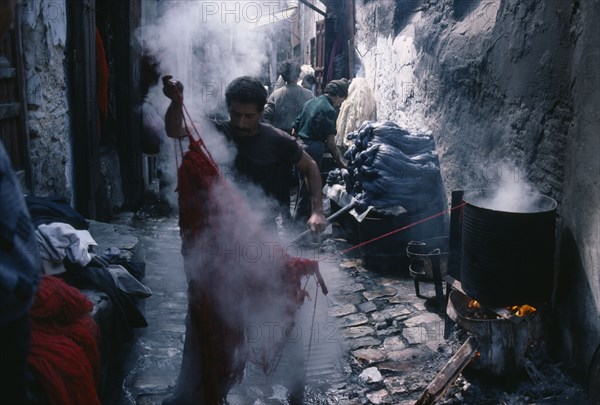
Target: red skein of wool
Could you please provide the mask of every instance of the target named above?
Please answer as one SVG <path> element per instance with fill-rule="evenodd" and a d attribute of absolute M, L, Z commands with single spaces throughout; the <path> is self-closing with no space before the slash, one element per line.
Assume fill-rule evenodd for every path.
<path fill-rule="evenodd" d="M 100 362 L 97 340 L 99 330 L 90 313 L 94 305 L 77 289 L 68 285 L 61 279 L 51 276 L 43 276 L 33 304 L 29 313 L 31 324 L 30 350 L 28 358 L 28 362 L 45 392 L 49 404 L 71 405 L 84 404 L 100 405 L 96 387 Z"/>
<path fill-rule="evenodd" d="M 179 224 L 183 238 L 191 242 L 206 226 L 209 207 L 208 205 L 211 198 L 210 191 L 214 183 L 219 180 L 220 176 L 218 169 L 215 163 L 202 149 L 202 142 L 193 140 L 190 136 L 189 151 L 184 154 L 181 165 L 178 170 L 178 186 L 177 186 L 179 210 Z"/>

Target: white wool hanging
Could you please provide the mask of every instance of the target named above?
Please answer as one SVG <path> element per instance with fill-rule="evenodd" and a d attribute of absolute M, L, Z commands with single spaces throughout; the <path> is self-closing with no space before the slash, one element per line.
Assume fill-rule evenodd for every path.
<path fill-rule="evenodd" d="M 347 140 L 347 134 L 357 130 L 364 121 L 375 121 L 377 116 L 376 107 L 376 100 L 365 78 L 353 78 L 350 84 L 347 99 L 342 103 L 336 124 L 337 133 L 336 138 L 336 144 L 343 153 L 353 142 Z"/>

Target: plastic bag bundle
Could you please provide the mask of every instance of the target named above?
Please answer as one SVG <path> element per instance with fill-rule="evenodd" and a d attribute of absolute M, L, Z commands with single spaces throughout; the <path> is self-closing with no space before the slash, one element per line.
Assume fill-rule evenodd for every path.
<path fill-rule="evenodd" d="M 359 177 L 361 181 L 365 199 L 371 203 L 376 202 L 376 207 L 387 208 L 400 205 L 410 212 L 419 212 L 421 207 L 431 199 L 433 190 L 439 176 L 439 168 L 437 164 L 437 157 L 432 153 L 421 155 L 422 159 L 418 161 L 414 161 L 409 158 L 398 149 L 385 144 L 377 144 L 366 150 L 375 152 L 369 164 L 358 167 Z"/>
<path fill-rule="evenodd" d="M 344 179 L 347 192 L 353 195 L 357 201 L 359 210 L 372 206 L 378 209 L 391 209 L 402 205 L 408 212 L 419 213 L 425 210 L 432 201 L 441 198 L 442 187 L 438 157 L 435 148 L 433 137 L 427 134 L 414 133 L 392 122 L 365 122 L 358 130 L 347 136 L 354 141 L 343 157 L 348 161 L 348 172 Z"/>
<path fill-rule="evenodd" d="M 348 174 L 347 170 L 345 169 L 341 169 L 337 168 L 335 169 L 330 171 L 326 180 L 326 184 L 330 185 L 337 184 L 341 184 L 341 185 L 345 184 L 345 179 L 347 178 Z"/>
<path fill-rule="evenodd" d="M 387 121 L 378 123 L 366 122 L 356 133 L 352 135 L 352 139 L 355 139 L 355 145 L 360 149 L 367 149 L 369 145 L 378 144 L 386 144 L 398 148 L 405 154 L 409 156 L 421 154 L 434 150 L 435 147 L 433 137 L 428 134 L 411 133 L 406 129 L 399 126 L 395 123 Z"/>

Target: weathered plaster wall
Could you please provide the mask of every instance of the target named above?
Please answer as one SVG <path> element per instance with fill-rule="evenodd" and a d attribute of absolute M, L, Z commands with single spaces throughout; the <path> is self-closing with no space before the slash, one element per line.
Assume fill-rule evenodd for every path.
<path fill-rule="evenodd" d="M 600 41 L 600 1 L 586 1 L 581 3 L 581 11 L 573 28 L 577 40 L 571 64 L 571 75 L 564 77 L 572 86 L 573 102 L 573 118 L 565 166 L 563 215 L 561 241 L 561 269 L 557 299 L 557 305 L 560 311 L 560 326 L 561 338 L 568 353 L 574 353 L 576 359 L 589 359 L 600 343 L 600 126 Z"/>
<path fill-rule="evenodd" d="M 54 195 L 63 197 L 70 201 L 72 193 L 71 174 L 70 121 L 67 93 L 65 58 L 66 27 L 67 25 L 65 0 L 28 0 L 22 3 L 23 22 L 21 27 L 28 100 L 28 121 L 30 132 L 30 141 L 33 183 L 36 194 L 42 196 Z"/>
<path fill-rule="evenodd" d="M 298 2 L 298 15 L 291 20 L 293 24 L 297 20 L 299 24 L 300 37 L 301 59 L 302 63 L 307 64 L 311 64 L 310 57 L 310 40 L 316 36 L 316 22 L 325 19 L 322 15 L 318 14 L 302 3 Z"/>
<path fill-rule="evenodd" d="M 447 190 L 491 185 L 502 175 L 509 175 L 517 182 L 526 181 L 559 202 L 558 238 L 573 241 L 562 253 L 561 270 L 564 282 L 558 283 L 557 302 L 561 307 L 559 327 L 566 329 L 562 334 L 565 359 L 581 366 L 583 372 L 600 340 L 600 275 L 599 256 L 600 158 L 598 110 L 600 106 L 598 27 L 600 3 L 596 0 L 579 1 L 575 0 L 476 0 L 370 1 L 356 0 L 356 25 L 355 44 L 367 79 L 375 91 L 378 102 L 378 118 L 427 126 L 435 136 Z M 577 302 L 577 307 L 567 310 L 565 305 Z M 571 254 L 575 259 L 565 259 L 565 252 Z M 514 168 L 508 174 L 505 163 Z"/>

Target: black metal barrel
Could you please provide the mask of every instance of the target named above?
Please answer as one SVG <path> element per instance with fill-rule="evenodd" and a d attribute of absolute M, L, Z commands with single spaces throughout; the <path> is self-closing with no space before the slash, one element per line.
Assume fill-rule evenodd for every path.
<path fill-rule="evenodd" d="M 462 237 L 461 283 L 464 290 L 469 296 L 487 306 L 498 307 L 527 304 L 534 305 L 549 301 L 552 291 L 555 236 L 555 221 L 557 202 L 551 198 L 537 193 L 526 193 L 518 198 L 527 198 L 532 204 L 526 208 L 520 206 L 517 211 L 505 210 L 491 202 L 491 197 L 497 190 L 480 190 L 466 193 L 463 199 L 466 203 L 463 210 Z"/>
<path fill-rule="evenodd" d="M 408 273 L 408 260 L 405 253 L 405 249 L 406 245 L 410 240 L 415 239 L 412 235 L 412 229 L 409 229 L 391 234 L 390 233 L 404 227 L 410 223 L 410 219 L 406 213 L 394 216 L 381 214 L 371 211 L 366 218 L 358 224 L 358 234 L 360 243 L 370 242 L 360 246 L 360 250 L 363 261 L 363 266 L 369 270 L 384 273 Z M 390 234 L 391 235 L 381 238 L 381 236 Z"/>

